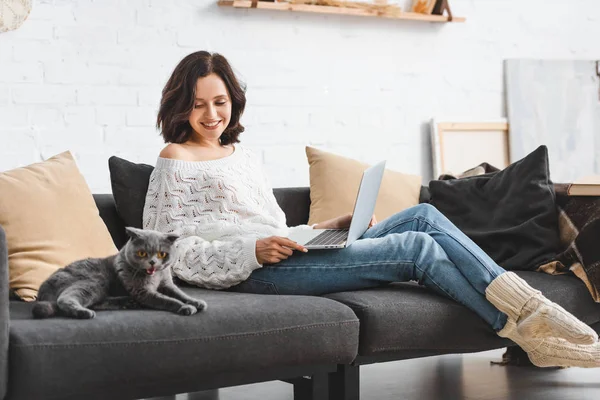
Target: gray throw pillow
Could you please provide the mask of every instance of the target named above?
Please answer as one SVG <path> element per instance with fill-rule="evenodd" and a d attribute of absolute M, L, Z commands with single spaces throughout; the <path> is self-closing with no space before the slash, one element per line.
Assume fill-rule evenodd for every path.
<path fill-rule="evenodd" d="M 154 167 L 146 164 L 137 164 L 115 156 L 109 157 L 109 167 L 112 191 L 118 214 L 123 220 L 126 226 L 138 228 L 142 228 L 143 209 L 145 202 L 145 197 L 148 189 L 149 179 Z"/>

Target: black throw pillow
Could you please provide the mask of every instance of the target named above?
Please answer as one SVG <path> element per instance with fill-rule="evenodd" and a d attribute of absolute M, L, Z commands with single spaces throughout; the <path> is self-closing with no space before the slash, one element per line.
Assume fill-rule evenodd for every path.
<path fill-rule="evenodd" d="M 524 158 L 510 165 L 502 171 L 460 179 L 430 181 L 431 203 L 445 215 L 502 267 L 508 270 L 534 270 L 539 266 L 552 260 L 560 250 L 557 212 L 554 188 L 549 176 L 548 155 L 546 146 L 541 146 Z"/>
<path fill-rule="evenodd" d="M 150 176 L 155 167 L 145 164 L 137 164 L 115 156 L 109 157 L 109 167 L 112 191 L 118 213 L 123 220 L 126 226 L 138 228 L 142 228 L 143 210 L 145 202 L 145 198 L 148 188 Z"/>

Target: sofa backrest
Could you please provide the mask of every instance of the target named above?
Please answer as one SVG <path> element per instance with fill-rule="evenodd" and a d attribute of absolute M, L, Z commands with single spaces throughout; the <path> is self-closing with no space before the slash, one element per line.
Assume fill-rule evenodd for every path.
<path fill-rule="evenodd" d="M 288 226 L 295 226 L 307 223 L 309 218 L 310 198 L 310 189 L 307 187 L 297 187 L 295 188 L 275 188 L 273 191 L 275 197 L 279 205 L 285 213 Z"/>
<path fill-rule="evenodd" d="M 309 187 L 295 187 L 293 188 L 275 188 L 273 191 L 276 199 L 286 216 L 288 226 L 294 226 L 308 223 L 310 203 L 310 191 Z M 121 248 L 127 240 L 127 236 L 125 232 L 124 223 L 117 211 L 112 194 L 94 194 L 94 198 L 98 207 L 100 214 L 108 228 L 113 240 L 118 248 Z M 568 185 L 560 184 L 556 184 L 555 188 L 557 196 L 557 200 L 560 204 L 566 196 L 566 191 Z M 429 202 L 430 196 L 428 187 L 422 185 L 419 202 Z"/>

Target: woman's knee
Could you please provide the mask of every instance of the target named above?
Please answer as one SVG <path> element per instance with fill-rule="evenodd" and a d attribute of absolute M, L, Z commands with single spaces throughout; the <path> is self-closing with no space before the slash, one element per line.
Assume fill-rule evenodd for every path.
<path fill-rule="evenodd" d="M 428 203 L 421 203 L 415 206 L 415 216 L 420 216 L 430 220 L 436 220 L 444 216 L 437 208 L 432 205 Z"/>
<path fill-rule="evenodd" d="M 390 248 L 397 249 L 397 255 L 399 259 L 412 261 L 417 266 L 422 269 L 425 268 L 431 269 L 436 267 L 434 261 L 443 257 L 443 252 L 440 247 L 430 235 L 424 232 L 412 231 L 402 233 L 389 235 L 386 239 L 390 241 L 385 247 Z"/>
<path fill-rule="evenodd" d="M 429 234 L 425 232 L 415 231 L 409 231 L 401 233 L 393 234 L 386 237 L 388 240 L 400 242 L 401 246 L 399 247 L 402 251 L 406 251 L 406 249 L 421 249 L 424 251 L 426 251 L 435 245 L 435 240 Z"/>

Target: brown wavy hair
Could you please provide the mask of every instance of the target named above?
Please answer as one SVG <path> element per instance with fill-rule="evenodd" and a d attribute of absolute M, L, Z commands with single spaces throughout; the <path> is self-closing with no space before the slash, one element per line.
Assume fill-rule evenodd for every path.
<path fill-rule="evenodd" d="M 198 51 L 187 56 L 179 62 L 165 86 L 163 90 L 159 111 L 157 117 L 157 126 L 166 143 L 183 143 L 189 140 L 193 132 L 188 120 L 195 103 L 196 93 L 196 85 L 198 78 L 204 77 L 212 73 L 216 74 L 224 81 L 232 102 L 231 120 L 219 139 L 222 145 L 234 143 L 239 143 L 238 137 L 245 129 L 239 121 L 246 105 L 245 86 L 239 82 L 226 58 L 217 53 L 210 53 L 206 51 Z"/>

